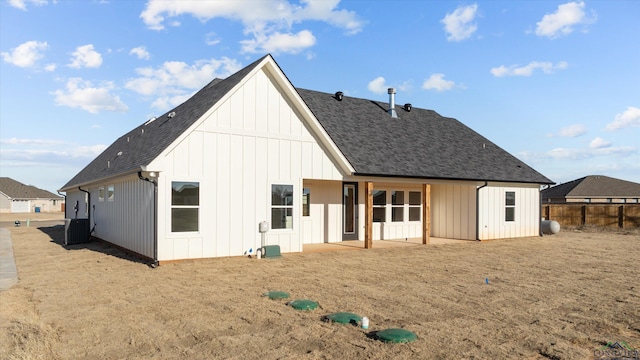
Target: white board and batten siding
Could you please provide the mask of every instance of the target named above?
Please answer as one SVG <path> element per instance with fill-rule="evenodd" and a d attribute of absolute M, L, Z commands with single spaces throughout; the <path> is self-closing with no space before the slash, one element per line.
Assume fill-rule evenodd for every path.
<path fill-rule="evenodd" d="M 495 184 L 489 183 L 488 187 L 483 187 L 479 192 L 479 240 L 485 240 L 507 238 L 539 236 L 539 230 L 540 194 L 539 185 L 535 184 Z M 514 221 L 505 221 L 506 192 L 515 192 L 515 214 Z"/>
<path fill-rule="evenodd" d="M 459 183 L 457 184 L 435 184 L 431 185 L 431 236 L 436 237 L 443 238 L 467 240 L 476 240 L 476 187 L 475 183 Z"/>
<path fill-rule="evenodd" d="M 303 188 L 308 188 L 310 193 L 309 199 L 310 203 L 309 208 L 309 216 L 302 216 L 302 240 L 303 244 L 314 244 L 336 242 L 342 242 L 342 224 L 343 220 L 342 213 L 342 182 L 338 181 L 304 180 Z"/>
<path fill-rule="evenodd" d="M 90 191 L 90 202 L 85 192 L 77 190 L 67 192 L 67 205 L 65 211 L 65 217 L 69 219 L 90 219 L 90 229 L 94 230 L 92 235 L 116 245 L 142 255 L 150 259 L 154 259 L 154 188 L 152 184 L 141 180 L 135 174 L 109 181 L 97 182 L 88 186 L 82 186 L 83 190 Z M 113 186 L 113 198 L 109 199 L 106 191 Z M 104 190 L 104 197 L 100 199 L 100 187 Z M 74 208 L 77 203 L 77 213 Z"/>
<path fill-rule="evenodd" d="M 154 259 L 154 187 L 152 183 L 140 180 L 136 174 L 110 182 L 105 182 L 99 185 L 104 187 L 105 191 L 113 184 L 113 199 L 109 199 L 106 194 L 103 200 L 99 199 L 99 187 L 92 186 L 90 190 L 91 194 L 91 228 L 95 227 L 94 235 L 101 239 L 107 239 L 111 243 L 130 250 L 151 259 Z M 119 224 L 114 226 L 111 224 Z"/>
<path fill-rule="evenodd" d="M 88 209 L 87 198 L 85 193 L 76 189 L 66 191 L 65 218 L 70 219 L 86 219 L 88 215 Z"/>
<path fill-rule="evenodd" d="M 190 131 L 180 138 L 160 157 L 152 162 L 147 168 L 160 171 L 159 192 L 158 260 L 236 256 L 243 255 L 246 250 L 259 248 L 262 240 L 257 225 L 262 221 L 271 221 L 271 184 L 294 185 L 293 229 L 268 231 L 266 242 L 269 245 L 280 245 L 282 252 L 302 252 L 302 221 L 301 208 L 303 179 L 342 180 L 342 174 L 315 139 L 299 114 L 283 96 L 282 92 L 263 68 L 246 78 L 244 83 L 198 121 Z M 199 232 L 171 233 L 171 181 L 198 182 L 200 187 Z"/>

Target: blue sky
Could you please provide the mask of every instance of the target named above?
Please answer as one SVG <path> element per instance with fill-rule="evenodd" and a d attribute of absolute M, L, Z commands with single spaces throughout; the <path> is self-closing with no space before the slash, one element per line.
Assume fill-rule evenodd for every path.
<path fill-rule="evenodd" d="M 383 101 L 388 100 L 387 87 L 397 88 L 396 103 L 409 103 L 459 120 L 559 184 L 588 175 L 605 175 L 640 183 L 640 1 L 364 1 L 313 0 L 213 1 L 95 1 L 1 0 L 0 5 L 0 175 L 55 192 L 118 137 L 152 117 L 161 114 L 179 104 L 215 77 L 223 78 L 270 52 L 294 85 L 298 87 Z"/>

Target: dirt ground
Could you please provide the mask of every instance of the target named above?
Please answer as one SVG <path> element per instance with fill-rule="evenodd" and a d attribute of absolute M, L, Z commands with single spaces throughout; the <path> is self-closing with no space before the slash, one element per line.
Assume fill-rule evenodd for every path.
<path fill-rule="evenodd" d="M 541 238 L 347 251 L 286 254 L 280 259 L 226 258 L 170 263 L 154 269 L 102 242 L 63 247 L 63 226 L 34 227 L 10 227 L 20 283 L 0 294 L 0 359 L 413 359 L 448 358 L 483 359 L 523 358 L 579 359 L 594 358 L 594 352 L 610 342 L 625 342 L 630 348 L 640 349 L 640 233 L 565 231 Z M 375 338 L 378 330 L 401 327 L 417 334 L 417 341 L 404 344 L 385 343 Z M 369 329 L 322 321 L 324 315 L 345 311 L 371 318 Z M 310 299 L 320 303 L 315 311 L 298 311 L 286 304 L 293 299 Z M 292 297 L 288 300 L 269 300 L 262 294 L 272 290 L 287 291 Z"/>

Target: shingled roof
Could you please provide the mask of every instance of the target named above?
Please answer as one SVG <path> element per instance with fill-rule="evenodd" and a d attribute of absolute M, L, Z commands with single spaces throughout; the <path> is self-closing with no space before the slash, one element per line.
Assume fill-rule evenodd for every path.
<path fill-rule="evenodd" d="M 640 198 L 640 184 L 610 177 L 601 175 L 590 175 L 549 188 L 541 191 L 543 199 L 580 198 Z"/>
<path fill-rule="evenodd" d="M 442 117 L 434 111 L 414 108 L 409 113 L 397 106 L 398 118 L 391 118 L 386 111 L 387 104 L 369 100 L 346 97 L 341 101 L 335 100 L 334 95 L 310 90 L 296 89 L 301 97 L 339 149 L 356 170 L 354 175 L 511 182 L 549 184 L 553 182 L 455 119 Z M 154 120 L 146 122 L 121 137 L 63 186 L 63 190 L 111 177 L 132 173 L 151 163 L 155 158 L 221 99 L 262 61 L 266 55 L 224 80 L 215 79 L 185 102 Z"/>
<path fill-rule="evenodd" d="M 45 190 L 36 187 L 31 185 L 27 185 L 8 177 L 0 177 L 0 192 L 12 199 L 61 199 L 62 197 Z"/>
<path fill-rule="evenodd" d="M 440 116 L 436 111 L 414 108 L 407 112 L 402 106 L 396 106 L 397 119 L 392 117 L 387 113 L 388 103 L 344 96 L 340 102 L 333 94 L 308 90 L 298 89 L 300 95 L 336 144 L 356 170 L 355 175 L 463 180 L 473 180 L 549 184 L 553 182 L 487 139 L 455 119 Z"/>
<path fill-rule="evenodd" d="M 215 79 L 182 104 L 152 121 L 148 121 L 129 132 L 118 139 L 102 153 L 61 188 L 66 189 L 104 178 L 140 171 L 142 166 L 146 166 L 153 160 L 228 92 L 268 55 L 266 55 L 225 79 Z"/>

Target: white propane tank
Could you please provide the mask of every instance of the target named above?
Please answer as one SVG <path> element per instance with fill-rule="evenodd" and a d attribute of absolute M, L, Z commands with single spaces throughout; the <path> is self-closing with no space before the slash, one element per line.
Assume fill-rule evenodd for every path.
<path fill-rule="evenodd" d="M 541 224 L 542 233 L 545 234 L 557 234 L 560 230 L 560 226 L 558 222 L 549 220 L 543 220 Z"/>

